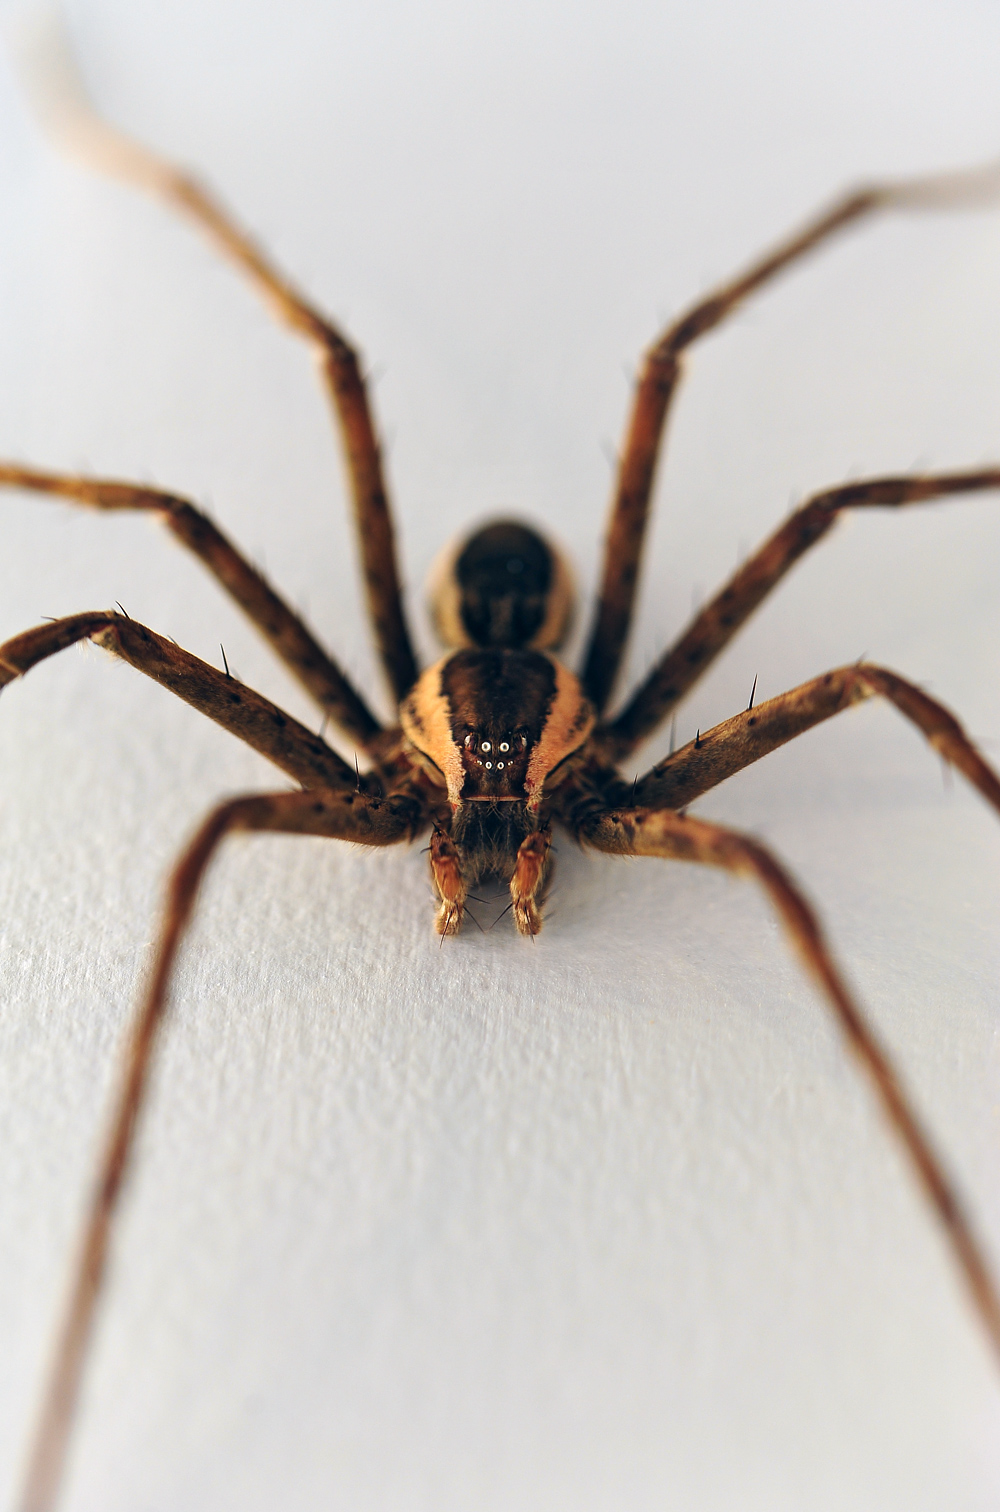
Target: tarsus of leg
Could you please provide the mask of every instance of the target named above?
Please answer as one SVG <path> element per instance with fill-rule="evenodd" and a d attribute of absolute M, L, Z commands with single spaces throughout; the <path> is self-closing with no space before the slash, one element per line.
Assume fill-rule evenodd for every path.
<path fill-rule="evenodd" d="M 868 1076 L 885 1113 L 907 1151 L 924 1192 L 938 1216 L 996 1354 L 1000 1358 L 1000 1295 L 981 1247 L 945 1170 L 918 1118 L 894 1068 L 837 969 L 814 910 L 780 863 L 759 842 L 736 832 L 661 809 L 619 810 L 588 817 L 581 827 L 581 839 L 601 850 L 616 854 L 647 855 L 707 864 L 754 878 L 764 888 L 802 962 L 822 992 L 847 1037 L 848 1044 Z"/>
<path fill-rule="evenodd" d="M 248 276 L 284 323 L 315 345 L 339 422 L 352 494 L 367 602 L 379 649 L 397 704 L 416 680 L 417 667 L 403 611 L 394 535 L 379 446 L 357 350 L 271 262 L 197 178 L 160 157 L 111 126 L 97 113 L 88 95 L 62 23 L 55 14 L 48 14 L 23 32 L 19 52 L 23 77 L 39 114 L 54 139 L 89 166 L 138 186 L 186 212 Z"/>
<path fill-rule="evenodd" d="M 636 783 L 635 805 L 680 808 L 792 739 L 857 703 L 881 695 L 918 728 L 944 760 L 955 766 L 1000 814 L 1000 779 L 969 739 L 961 724 L 946 708 L 910 682 L 890 670 L 865 662 L 832 670 L 709 729 L 653 767 Z"/>
<path fill-rule="evenodd" d="M 170 879 L 164 916 L 146 994 L 131 1029 L 107 1137 L 104 1145 L 67 1306 L 29 1459 L 18 1512 L 52 1512 L 62 1475 L 97 1303 L 104 1278 L 111 1231 L 133 1149 L 137 1122 L 143 1105 L 179 946 L 189 923 L 206 869 L 223 838 L 237 831 L 268 831 L 329 836 L 374 845 L 388 845 L 411 837 L 418 818 L 418 807 L 411 799 L 377 800 L 359 794 L 309 792 L 256 795 L 228 801 L 209 815 L 182 856 Z"/>
<path fill-rule="evenodd" d="M 595 615 L 584 660 L 583 680 L 587 693 L 600 712 L 610 697 L 628 636 L 652 491 L 668 411 L 681 375 L 683 351 L 736 310 L 750 295 L 836 234 L 874 212 L 889 209 L 936 210 L 990 205 L 1000 200 L 1000 164 L 1000 160 L 972 169 L 862 187 L 842 196 L 732 280 L 700 300 L 659 336 L 645 355 L 635 393 L 609 513 L 601 580 Z"/>
<path fill-rule="evenodd" d="M 870 507 L 900 507 L 1000 488 L 1000 466 L 951 473 L 878 477 L 828 489 L 807 500 L 769 537 L 692 621 L 675 644 L 665 652 L 619 714 L 597 733 L 610 757 L 620 760 L 661 723 L 731 640 L 743 624 L 800 557 L 828 533 L 843 510 Z"/>

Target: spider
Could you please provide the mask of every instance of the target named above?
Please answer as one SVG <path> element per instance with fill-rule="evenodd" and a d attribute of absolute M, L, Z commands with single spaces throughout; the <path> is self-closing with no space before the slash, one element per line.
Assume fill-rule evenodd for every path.
<path fill-rule="evenodd" d="M 880 1043 L 840 975 L 815 912 L 781 862 L 752 837 L 690 816 L 687 806 L 731 775 L 853 704 L 875 696 L 888 700 L 1000 813 L 1000 781 L 947 710 L 897 673 L 865 661 L 828 671 L 780 696 L 749 707 L 696 737 L 632 781 L 621 775 L 620 763 L 666 719 L 789 568 L 849 510 L 900 507 L 1000 487 L 1000 468 L 870 478 L 818 493 L 801 505 L 716 594 L 615 713 L 607 713 L 627 641 L 663 429 L 689 347 L 782 271 L 845 229 L 884 210 L 951 205 L 979 198 L 995 187 L 995 169 L 869 186 L 847 194 L 668 327 L 647 351 L 636 388 L 611 508 L 600 585 L 582 667 L 575 673 L 558 658 L 573 611 L 572 574 L 558 549 L 533 526 L 513 518 L 488 521 L 442 554 L 430 582 L 430 610 L 446 652 L 427 669 L 416 663 L 402 604 L 392 522 L 368 392 L 357 349 L 279 271 L 200 182 L 121 135 L 81 107 L 73 119 L 73 144 L 99 165 L 145 188 L 188 215 L 242 269 L 284 323 L 313 346 L 333 405 L 345 451 L 369 613 L 377 649 L 399 713 L 397 725 L 385 728 L 307 626 L 207 515 L 184 498 L 149 487 L 2 462 L 0 485 L 56 496 L 98 510 L 151 512 L 213 572 L 343 737 L 367 757 L 364 770 L 262 696 L 117 610 L 89 611 L 34 627 L 0 645 L 0 688 L 71 644 L 89 639 L 157 681 L 269 759 L 297 788 L 233 798 L 210 812 L 172 871 L 154 963 L 132 1032 L 27 1473 L 21 1508 L 41 1512 L 55 1505 L 114 1220 L 170 992 L 172 973 L 206 870 L 224 839 L 240 831 L 305 834 L 382 847 L 425 838 L 441 942 L 461 930 L 473 889 L 487 878 L 508 888 L 514 928 L 527 939 L 539 934 L 552 877 L 555 830 L 604 853 L 690 861 L 750 877 L 762 887 L 844 1033 L 939 1220 L 991 1344 L 1000 1353 L 1000 1296 L 968 1219 Z"/>

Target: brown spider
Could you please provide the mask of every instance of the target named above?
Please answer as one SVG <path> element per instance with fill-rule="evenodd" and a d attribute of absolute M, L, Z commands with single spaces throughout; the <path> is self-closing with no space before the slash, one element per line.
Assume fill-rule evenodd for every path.
<path fill-rule="evenodd" d="M 110 1232 L 144 1097 L 176 956 L 208 864 L 224 837 L 239 830 L 309 834 L 381 846 L 427 836 L 440 936 L 459 931 L 471 888 L 488 876 L 509 886 L 513 921 L 522 936 L 538 933 L 552 869 L 553 828 L 606 853 L 695 861 L 755 878 L 767 893 L 803 962 L 818 983 L 903 1144 L 945 1232 L 991 1342 L 1000 1353 L 1000 1297 L 966 1217 L 883 1050 L 840 977 L 812 909 L 779 862 L 757 840 L 687 816 L 687 805 L 737 771 L 858 701 L 877 695 L 889 700 L 1000 812 L 1000 782 L 947 711 L 899 674 L 862 662 L 826 673 L 795 689 L 704 731 L 631 783 L 617 766 L 662 722 L 796 560 L 849 508 L 901 506 L 1000 486 L 1000 466 L 947 474 L 873 478 L 825 491 L 805 502 L 712 599 L 614 716 L 605 716 L 628 635 L 652 487 L 666 415 L 680 376 L 684 350 L 771 278 L 842 229 L 881 209 L 954 204 L 993 189 L 993 173 L 973 173 L 863 188 L 840 199 L 739 277 L 704 299 L 663 333 L 646 355 L 632 410 L 610 517 L 598 602 L 579 677 L 556 659 L 572 613 L 572 583 L 562 557 L 532 527 L 505 519 L 483 526 L 440 559 L 431 588 L 432 611 L 447 654 L 422 672 L 416 664 L 401 602 L 392 526 L 368 397 L 356 350 L 277 271 L 200 184 L 90 117 L 77 121 L 76 139 L 93 158 L 186 211 L 242 268 L 285 323 L 315 346 L 340 426 L 353 496 L 368 604 L 378 649 L 399 711 L 399 726 L 385 729 L 302 621 L 207 517 L 182 497 L 135 485 L 0 464 L 0 484 L 59 496 L 97 509 L 153 511 L 214 573 L 337 728 L 370 758 L 365 772 L 350 766 L 325 741 L 234 678 L 201 661 L 119 611 L 91 611 L 38 626 L 0 645 L 0 687 L 69 645 L 89 638 L 157 681 L 250 745 L 300 785 L 297 790 L 245 796 L 223 803 L 208 816 L 173 871 L 154 967 L 133 1031 L 21 1504 L 29 1512 L 54 1506 L 105 1265 Z"/>

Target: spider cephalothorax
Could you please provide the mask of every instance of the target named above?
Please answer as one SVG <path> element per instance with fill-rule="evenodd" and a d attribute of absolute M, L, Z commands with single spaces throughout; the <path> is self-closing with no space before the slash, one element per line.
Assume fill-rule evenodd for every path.
<path fill-rule="evenodd" d="M 244 270 L 286 323 L 316 347 L 343 434 L 369 610 L 399 722 L 386 729 L 305 624 L 205 514 L 172 492 L 0 463 L 0 482 L 102 509 L 154 511 L 233 596 L 353 750 L 365 753 L 366 771 L 251 689 L 117 611 L 90 611 L 38 626 L 0 645 L 0 688 L 73 642 L 92 638 L 248 743 L 298 784 L 298 788 L 235 798 L 211 812 L 175 868 L 151 979 L 136 1024 L 97 1181 L 68 1314 L 32 1453 L 23 1508 L 43 1512 L 53 1507 L 116 1206 L 176 958 L 206 868 L 224 837 L 240 830 L 311 834 L 383 847 L 427 835 L 440 935 L 458 932 L 470 887 L 488 873 L 510 884 L 512 915 L 521 934 L 536 935 L 550 870 L 552 826 L 604 853 L 694 861 L 752 877 L 763 887 L 856 1053 L 941 1222 L 989 1337 L 1000 1354 L 1000 1296 L 961 1208 L 886 1056 L 840 976 L 813 910 L 778 861 L 754 838 L 686 816 L 687 803 L 797 735 L 873 694 L 889 700 L 1000 812 L 1000 782 L 951 715 L 916 686 L 884 668 L 860 663 L 836 669 L 735 716 L 668 756 L 632 783 L 616 767 L 663 721 L 779 580 L 846 509 L 906 505 L 1000 486 L 1000 468 L 864 480 L 819 494 L 803 503 L 700 612 L 614 717 L 606 715 L 628 636 L 654 476 L 666 415 L 680 377 L 683 351 L 777 273 L 846 225 L 882 208 L 955 203 L 997 190 L 996 170 L 868 188 L 848 195 L 669 327 L 645 356 L 623 449 L 593 621 L 580 676 L 555 659 L 570 620 L 573 580 L 562 558 L 532 527 L 505 519 L 488 524 L 443 555 L 435 575 L 431 612 L 449 654 L 420 673 L 408 632 L 378 443 L 358 355 L 339 330 L 306 301 L 196 181 L 90 120 L 85 139 L 111 168 L 155 191 L 194 218 Z"/>

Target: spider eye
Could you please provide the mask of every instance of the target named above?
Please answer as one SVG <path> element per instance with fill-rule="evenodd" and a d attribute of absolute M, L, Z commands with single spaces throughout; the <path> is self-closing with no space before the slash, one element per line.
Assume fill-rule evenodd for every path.
<path fill-rule="evenodd" d="M 503 770 L 505 765 L 504 761 L 498 761 L 497 764 L 497 770 Z"/>
<path fill-rule="evenodd" d="M 492 769 L 493 764 L 490 760 L 485 763 L 485 768 L 488 770 Z"/>
<path fill-rule="evenodd" d="M 499 749 L 501 752 L 505 752 L 509 751 L 510 747 L 508 741 L 502 741 L 499 745 Z"/>
<path fill-rule="evenodd" d="M 481 742 L 481 750 L 485 752 L 490 752 L 492 748 L 491 746 L 491 742 L 487 740 Z"/>

